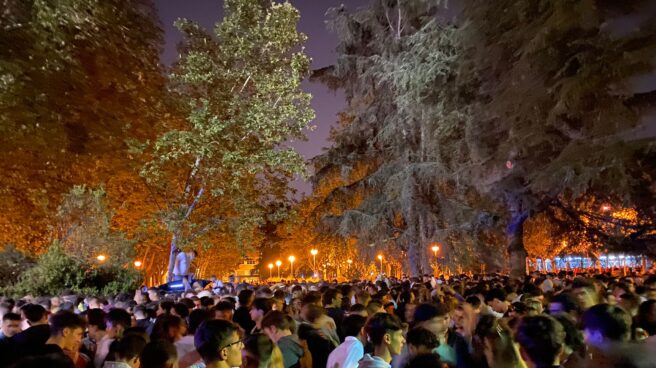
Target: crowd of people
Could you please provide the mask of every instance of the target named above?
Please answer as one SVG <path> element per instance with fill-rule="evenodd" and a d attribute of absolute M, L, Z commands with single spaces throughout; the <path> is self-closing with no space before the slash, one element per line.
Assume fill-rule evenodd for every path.
<path fill-rule="evenodd" d="M 213 282 L 205 288 L 178 294 L 168 294 L 157 289 L 139 290 L 133 295 L 122 294 L 109 298 L 76 295 L 70 292 L 63 295 L 44 297 L 27 296 L 18 300 L 3 298 L 1 302 L 0 367 L 158 368 L 215 367 L 329 368 L 524 367 L 656 367 L 656 275 L 633 272 L 621 274 L 611 272 L 578 274 L 563 271 L 557 274 L 531 274 L 522 279 L 514 279 L 502 274 L 397 279 L 380 277 L 376 281 L 330 282 L 308 283 L 302 281 L 260 285 Z"/>

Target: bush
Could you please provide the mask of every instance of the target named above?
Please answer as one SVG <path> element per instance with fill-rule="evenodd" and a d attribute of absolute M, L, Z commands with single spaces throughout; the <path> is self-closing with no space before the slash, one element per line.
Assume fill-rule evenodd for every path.
<path fill-rule="evenodd" d="M 121 292 L 132 292 L 139 286 L 141 279 L 140 273 L 127 265 L 117 266 L 110 263 L 105 264 L 85 262 L 76 257 L 69 256 L 59 242 L 54 242 L 49 248 L 38 260 L 35 266 L 22 273 L 15 284 L 5 289 L 6 294 L 21 296 L 29 294 L 34 295 L 59 295 L 68 290 L 81 294 L 92 295 L 112 295 Z"/>
<path fill-rule="evenodd" d="M 0 287 L 5 287 L 13 284 L 18 280 L 21 273 L 35 265 L 34 260 L 18 250 L 11 244 L 5 247 L 0 253 Z"/>

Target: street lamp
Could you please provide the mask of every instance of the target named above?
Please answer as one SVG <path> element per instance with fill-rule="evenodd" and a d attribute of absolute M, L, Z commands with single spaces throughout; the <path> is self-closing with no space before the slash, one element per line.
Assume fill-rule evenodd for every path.
<path fill-rule="evenodd" d="M 283 263 L 279 260 L 278 259 L 275 263 L 278 269 L 278 277 L 280 280 L 281 275 L 280 277 L 280 267 L 282 264 Z"/>
<path fill-rule="evenodd" d="M 270 277 L 268 278 L 272 278 L 272 269 L 274 265 L 271 262 L 270 264 L 269 262 L 268 267 L 270 271 Z"/>
<path fill-rule="evenodd" d="M 437 258 L 437 253 L 439 250 L 439 246 L 435 245 L 433 245 L 432 248 L 431 248 L 434 253 L 435 257 Z"/>
<path fill-rule="evenodd" d="M 291 264 L 291 278 L 295 277 L 294 276 L 294 273 L 293 264 L 295 260 L 295 258 L 292 254 L 288 259 Z"/>
<path fill-rule="evenodd" d="M 311 249 L 310 253 L 312 254 L 313 258 L 313 272 L 316 273 L 316 255 L 318 254 L 318 250 L 316 249 Z"/>
<path fill-rule="evenodd" d="M 96 257 L 98 261 L 103 262 L 106 260 L 106 256 L 102 254 L 101 254 Z"/>
<path fill-rule="evenodd" d="M 380 272 L 382 275 L 383 271 L 383 257 L 382 255 L 378 255 L 377 258 L 379 259 L 380 263 Z"/>
<path fill-rule="evenodd" d="M 142 266 L 142 262 L 138 260 L 134 261 L 134 265 L 137 269 L 138 268 Z"/>

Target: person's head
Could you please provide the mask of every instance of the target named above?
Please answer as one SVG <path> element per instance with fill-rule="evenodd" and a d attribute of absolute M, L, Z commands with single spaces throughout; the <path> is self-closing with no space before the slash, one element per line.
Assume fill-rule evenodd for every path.
<path fill-rule="evenodd" d="M 38 304 L 26 304 L 21 308 L 21 312 L 24 316 L 30 326 L 40 324 L 44 324 L 48 322 L 47 317 L 47 313 L 46 309 L 42 306 Z"/>
<path fill-rule="evenodd" d="M 186 304 L 182 303 L 175 303 L 171 311 L 171 314 L 179 317 L 184 319 L 188 317 L 190 312 L 190 311 Z"/>
<path fill-rule="evenodd" d="M 148 296 L 149 300 L 155 302 L 160 300 L 159 295 L 159 290 L 155 288 L 149 288 L 148 291 Z"/>
<path fill-rule="evenodd" d="M 140 355 L 140 368 L 177 368 L 178 366 L 177 362 L 178 358 L 175 346 L 169 341 L 161 339 L 154 340 L 145 345 Z"/>
<path fill-rule="evenodd" d="M 629 293 L 624 293 L 619 296 L 618 305 L 628 312 L 631 317 L 635 317 L 637 315 L 639 306 L 640 306 L 641 302 L 640 296 L 636 293 L 628 292 Z"/>
<path fill-rule="evenodd" d="M 106 329 L 106 333 L 109 338 L 118 338 L 122 337 L 123 331 L 131 326 L 131 317 L 129 313 L 125 310 L 116 308 L 112 308 L 105 316 Z"/>
<path fill-rule="evenodd" d="M 636 317 L 637 327 L 641 328 L 650 336 L 656 335 L 656 300 L 652 299 L 644 302 L 640 305 L 638 309 L 638 313 Z"/>
<path fill-rule="evenodd" d="M 567 293 L 560 293 L 562 294 L 555 295 L 550 301 L 548 305 L 548 311 L 550 315 L 555 315 L 563 313 L 578 317 L 579 312 L 579 308 L 578 304 L 576 300 L 571 294 Z"/>
<path fill-rule="evenodd" d="M 501 288 L 494 288 L 488 292 L 485 298 L 487 303 L 495 312 L 500 313 L 505 313 L 508 309 L 509 304 L 506 300 L 507 294 L 505 290 Z"/>
<path fill-rule="evenodd" d="M 163 315 L 166 314 L 171 314 L 174 306 L 176 304 L 172 301 L 169 300 L 159 301 L 157 312 L 157 316 Z"/>
<path fill-rule="evenodd" d="M 377 313 L 368 320 L 365 326 L 365 330 L 367 335 L 377 351 L 385 351 L 389 354 L 389 358 L 396 355 L 400 354 L 405 342 L 403 335 L 402 326 L 400 320 L 396 316 L 385 313 Z"/>
<path fill-rule="evenodd" d="M 361 304 L 354 304 L 350 306 L 348 313 L 350 315 L 359 315 L 366 318 L 368 315 L 367 311 L 365 306 Z"/>
<path fill-rule="evenodd" d="M 414 315 L 414 322 L 416 327 L 423 327 L 430 331 L 438 337 L 443 336 L 447 332 L 449 324 L 449 315 L 448 307 L 444 304 L 437 304 L 423 303 L 416 307 Z"/>
<path fill-rule="evenodd" d="M 572 294 L 578 305 L 580 310 L 584 311 L 598 303 L 599 298 L 594 285 L 591 281 L 582 278 L 578 278 L 573 281 L 572 286 Z"/>
<path fill-rule="evenodd" d="M 606 304 L 599 304 L 590 308 L 584 312 L 581 319 L 584 335 L 584 339 L 587 345 L 595 347 L 600 347 L 609 342 L 627 341 L 630 337 L 632 320 L 627 312 L 619 307 Z"/>
<path fill-rule="evenodd" d="M 428 330 L 422 327 L 416 327 L 407 332 L 406 341 L 408 345 L 408 349 L 411 355 L 412 356 L 430 353 L 431 351 L 439 346 L 439 342 L 435 334 Z"/>
<path fill-rule="evenodd" d="M 323 304 L 325 307 L 329 307 L 340 308 L 342 303 L 342 294 L 340 290 L 336 289 L 329 289 L 323 294 L 322 299 Z"/>
<path fill-rule="evenodd" d="M 9 312 L 2 315 L 2 324 L 1 331 L 5 337 L 11 337 L 21 332 L 21 318 L 19 314 Z"/>
<path fill-rule="evenodd" d="M 560 364 L 559 357 L 563 350 L 565 338 L 565 333 L 563 328 L 557 320 L 550 316 L 543 315 L 539 316 L 528 316 L 523 318 L 519 323 L 516 334 L 516 340 L 519 344 L 522 357 L 536 368 L 549 367 Z"/>
<path fill-rule="evenodd" d="M 242 355 L 243 361 L 241 367 L 246 368 L 283 368 L 283 358 L 282 353 L 276 345 L 267 335 L 259 334 L 255 334 L 246 339 L 244 343 L 244 349 Z"/>
<path fill-rule="evenodd" d="M 367 318 L 363 316 L 355 314 L 351 314 L 344 318 L 342 322 L 341 330 L 345 336 L 350 336 L 358 338 L 363 341 L 366 341 L 364 330 Z"/>
<path fill-rule="evenodd" d="M 253 290 L 248 289 L 244 289 L 239 292 L 238 297 L 239 306 L 249 308 L 255 297 L 254 294 Z"/>
<path fill-rule="evenodd" d="M 249 311 L 251 319 L 255 322 L 258 327 L 260 327 L 260 323 L 265 314 L 272 310 L 273 302 L 270 298 L 256 298 L 253 302 Z"/>
<path fill-rule="evenodd" d="M 196 332 L 194 340 L 194 344 L 198 352 L 206 365 L 222 362 L 229 367 L 241 366 L 242 358 L 241 351 L 243 344 L 238 333 L 238 327 L 230 321 L 222 320 L 210 320 L 202 323 Z"/>
<path fill-rule="evenodd" d="M 212 309 L 214 312 L 214 319 L 222 319 L 232 321 L 234 313 L 234 307 L 232 303 L 226 300 L 222 300 L 217 303 Z"/>
<path fill-rule="evenodd" d="M 81 344 L 86 326 L 84 319 L 74 313 L 67 311 L 61 311 L 51 316 L 50 321 L 50 336 L 56 340 L 56 344 L 65 350 L 77 351 Z"/>
<path fill-rule="evenodd" d="M 382 302 L 378 300 L 371 300 L 367 305 L 366 309 L 369 316 L 373 315 L 377 313 L 381 313 L 385 312 Z"/>
<path fill-rule="evenodd" d="M 187 335 L 194 335 L 196 331 L 202 322 L 213 319 L 213 315 L 211 311 L 204 309 L 196 309 L 190 312 L 189 319 L 189 325 L 187 331 Z"/>
<path fill-rule="evenodd" d="M 565 314 L 559 314 L 553 317 L 562 325 L 565 332 L 565 342 L 564 349 L 562 357 L 566 358 L 572 353 L 581 351 L 584 346 L 583 335 L 577 328 L 576 324 L 572 318 Z"/>
<path fill-rule="evenodd" d="M 261 325 L 264 332 L 272 341 L 276 343 L 283 337 L 292 334 L 294 329 L 294 323 L 291 317 L 280 311 L 273 310 L 267 313 L 262 320 Z"/>
<path fill-rule="evenodd" d="M 157 318 L 154 325 L 151 337 L 153 340 L 160 339 L 164 339 L 174 343 L 182 338 L 186 333 L 186 321 L 179 317 L 172 315 L 162 315 Z"/>
<path fill-rule="evenodd" d="M 136 335 L 126 335 L 126 336 L 117 341 L 115 353 L 117 361 L 126 363 L 132 368 L 140 368 L 140 356 L 148 342 L 143 337 Z"/>
<path fill-rule="evenodd" d="M 440 358 L 438 354 L 432 353 L 426 353 L 424 354 L 419 354 L 412 357 L 404 368 L 416 368 L 437 367 L 443 367 L 444 365 Z"/>
<path fill-rule="evenodd" d="M 510 328 L 501 320 L 491 315 L 482 315 L 477 324 L 474 333 L 475 346 L 482 349 L 489 367 L 510 367 L 519 366 L 520 360 L 515 349 Z"/>
<path fill-rule="evenodd" d="M 91 338 L 96 341 L 99 341 L 104 335 L 106 331 L 106 320 L 105 312 L 101 309 L 89 309 L 86 313 L 88 333 Z"/>

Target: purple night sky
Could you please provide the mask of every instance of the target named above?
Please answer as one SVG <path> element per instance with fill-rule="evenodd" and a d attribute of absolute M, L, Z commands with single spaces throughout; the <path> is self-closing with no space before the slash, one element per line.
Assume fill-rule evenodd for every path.
<path fill-rule="evenodd" d="M 367 4 L 369 0 L 291 0 L 292 4 L 300 11 L 301 17 L 299 24 L 299 30 L 307 35 L 306 52 L 313 59 L 312 68 L 314 69 L 333 64 L 336 60 L 336 53 L 337 39 L 336 35 L 327 30 L 325 23 L 325 12 L 332 7 L 337 7 L 344 3 L 349 10 L 354 10 Z M 213 25 L 223 17 L 223 0 L 155 0 L 165 32 L 165 47 L 162 57 L 163 64 L 169 65 L 177 59 L 176 45 L 181 41 L 181 35 L 172 24 L 178 18 L 185 18 L 196 21 L 207 29 L 212 29 Z M 345 103 L 343 95 L 329 90 L 324 85 L 316 83 L 310 83 L 306 81 L 303 85 L 304 90 L 313 95 L 312 105 L 316 113 L 316 117 L 312 124 L 316 127 L 314 131 L 307 131 L 307 142 L 293 142 L 293 146 L 297 148 L 307 160 L 321 153 L 323 149 L 329 145 L 328 138 L 330 128 L 337 119 L 336 113 L 343 109 Z M 308 193 L 312 190 L 310 184 L 299 180 L 294 185 L 300 192 Z"/>

